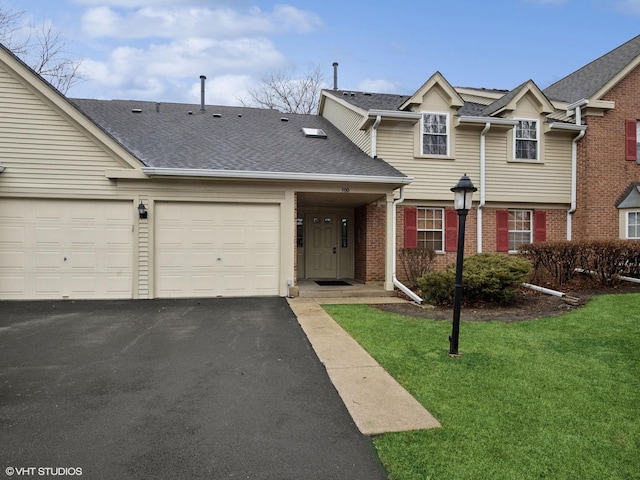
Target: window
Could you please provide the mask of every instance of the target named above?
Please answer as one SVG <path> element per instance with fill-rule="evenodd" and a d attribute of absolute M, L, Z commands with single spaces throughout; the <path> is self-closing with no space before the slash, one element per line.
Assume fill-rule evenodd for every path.
<path fill-rule="evenodd" d="M 437 208 L 427 208 L 419 207 L 417 210 L 417 248 L 430 248 L 438 252 L 444 251 L 444 220 L 443 222 L 444 213 L 443 209 Z"/>
<path fill-rule="evenodd" d="M 532 242 L 532 212 L 527 210 L 510 210 L 509 213 L 508 227 L 509 233 L 509 251 L 516 251 L 520 245 Z"/>
<path fill-rule="evenodd" d="M 515 158 L 519 160 L 538 160 L 538 122 L 534 120 L 519 120 L 515 132 Z"/>
<path fill-rule="evenodd" d="M 627 239 L 640 239 L 640 210 L 635 212 L 627 212 Z"/>
<path fill-rule="evenodd" d="M 296 225 L 296 231 L 297 247 L 302 248 L 304 247 L 304 223 L 302 218 L 297 218 Z"/>
<path fill-rule="evenodd" d="M 425 113 L 423 116 L 423 132 L 422 155 L 440 155 L 444 156 L 448 155 L 448 114 L 444 113 Z"/>

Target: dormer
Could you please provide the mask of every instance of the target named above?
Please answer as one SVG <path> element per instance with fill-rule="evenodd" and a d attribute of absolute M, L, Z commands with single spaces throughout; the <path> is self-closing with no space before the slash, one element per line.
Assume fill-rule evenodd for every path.
<path fill-rule="evenodd" d="M 422 111 L 437 108 L 443 108 L 456 110 L 464 105 L 464 101 L 456 91 L 442 75 L 440 72 L 436 72 L 408 99 L 399 107 L 400 110 L 411 111 Z"/>

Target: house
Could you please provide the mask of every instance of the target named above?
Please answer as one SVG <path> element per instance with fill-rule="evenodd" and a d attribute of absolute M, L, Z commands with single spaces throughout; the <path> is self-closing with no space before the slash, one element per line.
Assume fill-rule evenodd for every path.
<path fill-rule="evenodd" d="M 465 253 L 486 252 L 516 252 L 519 245 L 533 241 L 564 240 L 569 236 L 572 204 L 576 190 L 572 188 L 576 165 L 576 144 L 587 127 L 575 123 L 555 106 L 531 79 L 510 91 L 469 88 L 455 88 L 437 71 L 412 95 L 395 95 L 337 90 L 323 90 L 319 112 L 372 158 L 382 158 L 415 180 L 403 189 L 404 202 L 398 207 L 398 243 L 406 248 L 431 247 L 438 253 L 436 263 L 441 266 L 454 262 L 457 245 L 457 212 L 453 209 L 451 188 L 465 172 L 478 188 L 475 205 L 468 217 Z"/>
<path fill-rule="evenodd" d="M 372 158 L 382 158 L 415 180 L 403 189 L 403 202 L 398 208 L 398 245 L 408 248 L 427 245 L 438 253 L 436 263 L 440 266 L 454 262 L 457 245 L 457 215 L 452 206 L 450 189 L 464 173 L 468 173 L 478 190 L 466 230 L 466 254 L 478 252 L 516 252 L 519 245 L 536 241 L 640 238 L 640 62 L 640 35 L 542 91 L 531 79 L 509 91 L 454 87 L 437 71 L 412 95 L 381 94 L 334 89 L 322 92 L 319 112 Z M 356 218 L 367 218 L 372 207 L 365 206 Z M 365 280 L 374 280 L 377 273 L 373 270 L 362 275 Z"/>
<path fill-rule="evenodd" d="M 285 115 L 273 110 L 207 106 L 203 97 L 199 105 L 128 101 L 68 100 L 6 49 L 0 47 L 0 299 L 40 299 L 135 298 L 268 295 L 286 296 L 298 278 L 357 278 L 357 265 L 379 263 L 380 279 L 392 290 L 391 269 L 384 270 L 392 259 L 391 236 L 395 191 L 412 179 L 380 159 L 369 158 L 324 118 L 314 115 Z M 355 211 L 368 205 L 379 207 L 387 219 L 364 230 L 355 227 Z M 372 236 L 382 243 L 371 249 Z"/>
<path fill-rule="evenodd" d="M 200 297 L 205 296 L 288 295 L 299 279 L 350 279 L 402 289 L 403 270 L 397 254 L 400 248 L 433 247 L 438 267 L 454 262 L 458 231 L 451 188 L 466 173 L 478 189 L 467 223 L 466 253 L 487 252 L 515 253 L 521 244 L 536 241 L 612 238 L 640 238 L 640 94 L 640 36 L 543 90 L 531 79 L 509 91 L 453 86 L 437 71 L 411 96 L 331 89 L 322 91 L 318 115 L 286 115 L 270 110 L 205 105 L 204 92 L 199 105 L 114 100 L 66 99 L 4 47 L 0 48 L 0 299 Z"/>
<path fill-rule="evenodd" d="M 575 205 L 573 238 L 577 240 L 640 239 L 640 193 L 637 188 L 640 183 L 640 35 L 544 89 L 545 95 L 561 108 L 566 108 L 568 114 L 577 122 L 588 126 L 585 137 L 578 143 L 577 174 L 577 196 Z"/>

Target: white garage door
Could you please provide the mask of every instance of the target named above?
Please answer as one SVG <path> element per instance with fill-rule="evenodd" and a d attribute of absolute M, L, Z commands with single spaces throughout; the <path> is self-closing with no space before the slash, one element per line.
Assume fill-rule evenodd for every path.
<path fill-rule="evenodd" d="M 134 208 L 133 203 L 124 201 L 0 199 L 0 299 L 47 299 L 68 298 L 83 299 L 132 298 L 132 232 Z"/>
<path fill-rule="evenodd" d="M 155 207 L 156 225 L 156 297 L 264 296 L 278 294 L 279 270 L 280 205 L 185 203 L 172 202 L 168 203 L 157 203 Z"/>

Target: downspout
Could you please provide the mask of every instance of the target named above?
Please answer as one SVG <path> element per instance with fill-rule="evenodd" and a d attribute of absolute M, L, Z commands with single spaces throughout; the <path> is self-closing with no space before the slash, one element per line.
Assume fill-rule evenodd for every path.
<path fill-rule="evenodd" d="M 393 259 L 392 280 L 394 285 L 408 296 L 414 301 L 419 304 L 423 304 L 423 299 L 416 294 L 398 280 L 396 275 L 397 255 L 396 235 L 397 231 L 396 221 L 397 217 L 396 207 L 404 201 L 404 187 L 400 187 L 400 198 L 393 200 L 392 217 L 392 255 Z"/>
<path fill-rule="evenodd" d="M 381 121 L 381 115 L 378 115 L 375 121 L 372 126 L 371 141 L 371 157 L 373 158 L 377 158 L 377 128 L 379 125 Z"/>
<path fill-rule="evenodd" d="M 491 122 L 487 122 L 481 133 L 480 140 L 480 201 L 477 210 L 477 253 L 482 253 L 483 249 L 482 241 L 483 235 L 482 236 L 483 231 L 482 218 L 483 220 L 482 210 L 486 202 L 486 134 L 489 130 L 491 126 Z"/>
<path fill-rule="evenodd" d="M 567 213 L 567 241 L 572 241 L 572 216 L 575 212 L 577 207 L 577 143 L 585 136 L 586 130 L 581 130 L 572 142 L 571 175 L 571 200 L 570 207 Z M 589 103 L 587 99 L 582 99 L 566 107 L 568 111 L 575 110 L 575 125 L 582 125 L 581 114 L 581 107 L 586 105 Z"/>

